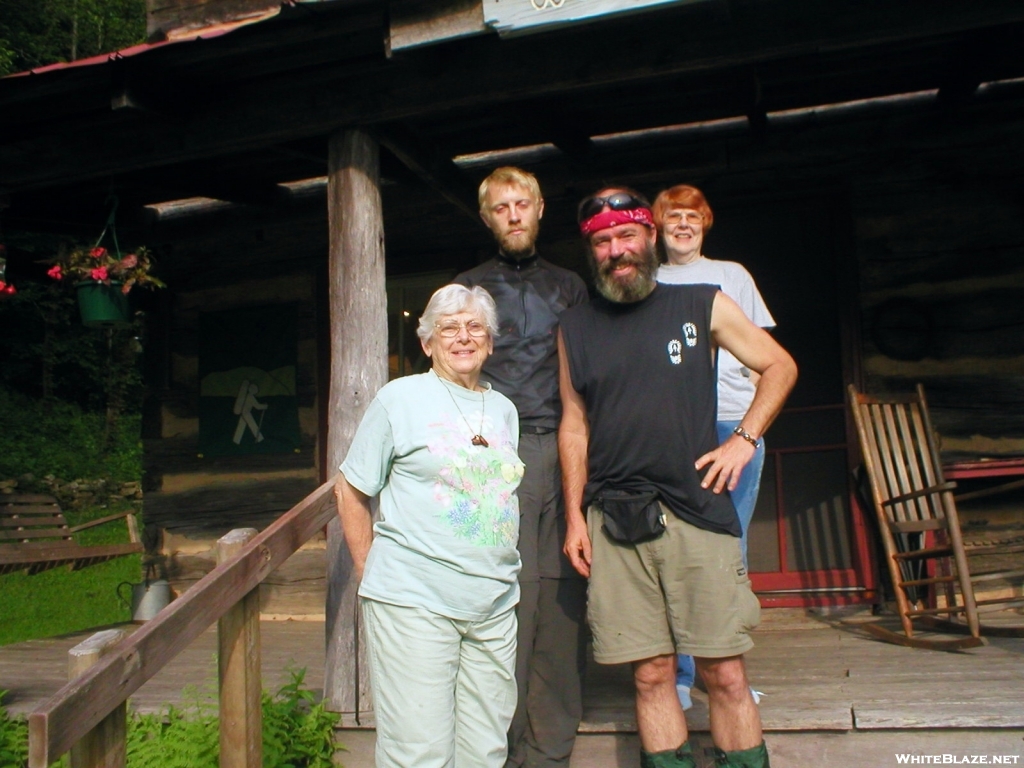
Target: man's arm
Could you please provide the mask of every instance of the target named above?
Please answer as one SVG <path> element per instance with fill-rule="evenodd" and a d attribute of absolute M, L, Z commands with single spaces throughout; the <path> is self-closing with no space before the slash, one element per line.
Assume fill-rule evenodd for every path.
<path fill-rule="evenodd" d="M 777 416 L 797 379 L 797 366 L 791 357 L 767 332 L 750 321 L 736 303 L 719 290 L 714 300 L 711 323 L 711 335 L 716 345 L 729 351 L 744 365 L 760 375 L 754 399 L 739 426 L 758 441 Z M 701 483 L 704 488 L 713 486 L 713 492 L 720 493 L 725 487 L 734 490 L 743 469 L 758 449 L 738 435 L 734 435 L 718 448 L 700 457 L 695 464 L 698 470 L 711 465 Z"/>
<path fill-rule="evenodd" d="M 343 474 L 339 474 L 334 489 L 337 501 L 338 512 L 346 544 L 352 557 L 356 578 L 361 580 L 369 550 L 373 540 L 372 525 L 372 511 L 370 505 L 371 498 L 348 483 Z"/>
<path fill-rule="evenodd" d="M 561 330 L 558 337 L 560 394 L 562 405 L 562 415 L 558 435 L 559 456 L 561 467 L 567 529 L 564 551 L 574 567 L 582 576 L 589 577 L 592 551 L 582 501 L 587 478 L 587 454 L 589 438 L 589 429 L 584 400 L 572 385 L 567 355 Z"/>

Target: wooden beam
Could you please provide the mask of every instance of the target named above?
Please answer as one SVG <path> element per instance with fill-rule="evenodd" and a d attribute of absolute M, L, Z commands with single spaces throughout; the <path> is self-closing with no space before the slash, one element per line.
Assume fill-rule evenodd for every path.
<path fill-rule="evenodd" d="M 387 44 L 388 54 L 408 49 L 490 32 L 484 21 L 482 0 L 395 0 L 390 5 L 390 20 Z"/>
<path fill-rule="evenodd" d="M 550 142 L 566 155 L 572 165 L 581 170 L 587 170 L 592 162 L 596 148 L 588 130 L 580 125 L 562 109 L 541 108 L 532 111 L 530 120 L 541 126 L 543 131 L 549 138 Z"/>
<path fill-rule="evenodd" d="M 70 768 L 124 768 L 126 757 L 127 712 L 126 703 L 122 702 L 70 750 Z M 125 630 L 111 629 L 96 633 L 69 650 L 69 680 L 73 681 L 94 666 L 110 651 L 129 634 Z"/>
<path fill-rule="evenodd" d="M 471 182 L 451 159 L 416 138 L 414 134 L 401 126 L 391 126 L 379 133 L 379 141 L 400 161 L 425 183 L 439 193 L 459 210 L 475 221 L 479 222 L 479 208 L 476 193 Z"/>
<path fill-rule="evenodd" d="M 218 648 L 220 768 L 244 768 L 262 765 L 262 702 L 259 586 L 257 586 L 231 607 L 218 621 Z M 254 527 L 232 530 L 217 541 L 217 562 L 222 565 L 235 557 L 258 533 Z"/>
<path fill-rule="evenodd" d="M 332 420 L 328 438 L 328 466 L 331 473 L 342 463 L 366 408 L 387 378 L 387 327 L 383 219 L 379 183 L 379 145 L 367 134 L 360 131 L 343 131 L 332 136 L 329 142 L 328 202 L 331 363 L 329 410 Z M 328 524 L 327 557 L 328 596 L 325 616 L 327 639 L 324 697 L 331 709 L 342 713 L 342 724 L 359 724 L 370 707 L 369 680 L 359 617 L 356 580 L 352 576 L 352 564 L 337 516 Z"/>

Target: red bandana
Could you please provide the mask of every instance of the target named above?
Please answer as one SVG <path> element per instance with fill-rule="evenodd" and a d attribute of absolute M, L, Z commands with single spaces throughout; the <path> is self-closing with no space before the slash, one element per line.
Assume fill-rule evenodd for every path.
<path fill-rule="evenodd" d="M 654 228 L 654 223 L 651 209 L 641 207 L 627 210 L 605 210 L 580 223 L 580 232 L 585 237 L 599 230 L 626 223 L 638 223 Z"/>

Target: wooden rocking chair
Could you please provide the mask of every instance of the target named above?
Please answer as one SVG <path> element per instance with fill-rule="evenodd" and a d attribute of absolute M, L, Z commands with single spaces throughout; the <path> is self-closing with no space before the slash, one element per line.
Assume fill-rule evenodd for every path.
<path fill-rule="evenodd" d="M 55 498 L 42 494 L 0 495 L 0 575 L 25 570 L 30 576 L 63 565 L 74 571 L 119 557 L 144 551 L 134 514 L 125 512 L 111 515 L 76 526 L 69 526 Z M 123 519 L 128 527 L 129 543 L 84 545 L 75 541 L 75 534 L 82 530 Z"/>
<path fill-rule="evenodd" d="M 923 388 L 920 384 L 915 394 L 877 399 L 860 393 L 850 384 L 849 395 L 884 550 L 884 556 L 893 584 L 903 635 L 876 623 L 865 624 L 865 629 L 880 639 L 906 646 L 945 650 L 956 650 L 985 644 L 981 634 L 1021 636 L 1024 627 L 982 627 L 978 613 L 1024 605 L 1024 597 L 975 600 L 974 584 L 979 581 L 1024 576 L 1024 570 L 971 575 L 968 555 L 1024 551 L 1024 543 L 973 547 L 964 545 L 953 491 L 957 483 L 945 481 Z M 945 639 L 919 637 L 914 635 L 914 620 L 933 629 L 968 633 L 969 637 Z"/>

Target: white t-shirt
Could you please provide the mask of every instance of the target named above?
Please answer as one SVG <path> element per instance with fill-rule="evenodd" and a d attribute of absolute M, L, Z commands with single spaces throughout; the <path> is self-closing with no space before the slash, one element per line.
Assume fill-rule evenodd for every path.
<path fill-rule="evenodd" d="M 518 456 L 518 416 L 513 403 L 496 391 L 474 392 L 441 379 L 432 371 L 391 381 L 380 390 L 368 408 L 341 469 L 348 483 L 369 496 L 380 494 L 380 514 L 358 595 L 385 603 L 422 608 L 450 618 L 479 621 L 513 608 L 519 600 L 518 574 L 521 564 L 518 550 L 519 508 L 516 492 L 525 468 Z M 471 440 L 480 425 L 488 447 L 472 445 Z"/>
<path fill-rule="evenodd" d="M 682 265 L 663 264 L 658 268 L 657 281 L 668 284 L 706 284 L 717 285 L 728 296 L 736 302 L 752 322 L 765 329 L 773 329 L 776 324 L 748 271 L 740 264 L 732 261 L 714 260 L 701 256 L 690 263 Z M 719 351 L 718 406 L 717 421 L 737 421 L 744 417 L 753 399 L 756 389 L 750 378 L 750 371 L 725 349 Z"/>

